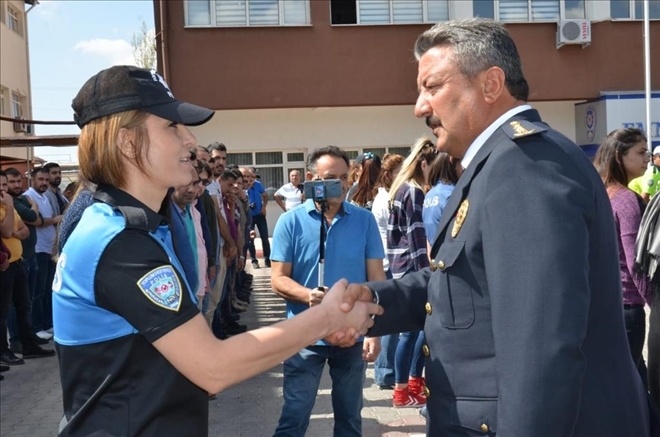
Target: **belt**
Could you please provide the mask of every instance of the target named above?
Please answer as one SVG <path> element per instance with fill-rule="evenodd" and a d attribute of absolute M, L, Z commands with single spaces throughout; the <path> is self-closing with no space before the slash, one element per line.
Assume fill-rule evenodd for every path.
<path fill-rule="evenodd" d="M 643 308 L 644 306 L 644 304 L 623 304 L 623 308 L 626 309 Z"/>

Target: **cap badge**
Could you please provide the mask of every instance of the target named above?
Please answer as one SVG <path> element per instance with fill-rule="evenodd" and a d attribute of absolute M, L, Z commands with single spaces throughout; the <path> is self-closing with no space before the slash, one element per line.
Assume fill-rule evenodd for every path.
<path fill-rule="evenodd" d="M 164 78 L 157 73 L 155 69 L 151 70 L 152 79 L 157 82 L 161 83 L 165 89 L 170 98 L 174 98 L 173 94 L 170 89 Z"/>
<path fill-rule="evenodd" d="M 459 232 L 467 216 L 469 205 L 469 200 L 465 199 L 461 204 L 456 215 L 453 227 L 451 233 L 452 238 L 455 238 Z"/>

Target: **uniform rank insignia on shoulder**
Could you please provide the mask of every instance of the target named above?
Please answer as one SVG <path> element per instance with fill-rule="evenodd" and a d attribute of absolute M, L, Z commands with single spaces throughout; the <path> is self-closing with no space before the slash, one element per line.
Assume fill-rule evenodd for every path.
<path fill-rule="evenodd" d="M 181 304 L 181 299 L 182 287 L 177 275 L 172 266 L 165 265 L 152 270 L 141 278 L 137 283 L 138 286 L 145 296 L 156 305 L 165 309 L 177 312 Z"/>
<path fill-rule="evenodd" d="M 456 215 L 453 227 L 451 233 L 452 238 L 455 238 L 458 234 L 467 216 L 468 211 L 469 207 L 469 200 L 465 199 L 461 204 Z"/>
<path fill-rule="evenodd" d="M 503 126 L 504 131 L 513 139 L 517 139 L 545 131 L 546 129 L 539 127 L 525 120 L 516 120 L 508 123 Z"/>

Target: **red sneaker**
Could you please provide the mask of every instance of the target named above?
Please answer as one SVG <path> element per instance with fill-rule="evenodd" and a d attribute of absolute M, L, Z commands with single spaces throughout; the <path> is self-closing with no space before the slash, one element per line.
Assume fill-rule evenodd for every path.
<path fill-rule="evenodd" d="M 426 404 L 426 398 L 422 395 L 414 395 L 409 392 L 408 388 L 400 389 L 395 388 L 393 398 L 393 407 L 400 408 L 409 408 L 420 407 Z"/>
<path fill-rule="evenodd" d="M 415 395 L 423 395 L 425 386 L 425 378 L 421 377 L 410 377 L 408 383 L 408 390 L 410 394 Z"/>

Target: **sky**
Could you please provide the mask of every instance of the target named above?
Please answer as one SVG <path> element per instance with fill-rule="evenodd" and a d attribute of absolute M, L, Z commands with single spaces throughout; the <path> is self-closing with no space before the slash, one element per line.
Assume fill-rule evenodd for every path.
<path fill-rule="evenodd" d="M 118 0 L 112 1 L 90 0 L 40 0 L 40 4 L 33 8 L 27 16 L 28 23 L 33 115 L 34 120 L 73 121 L 72 100 L 85 81 L 98 72 L 113 65 L 134 64 L 131 43 L 133 34 L 139 31 L 143 20 L 149 29 L 154 29 L 153 1 L 147 0 Z M 35 154 L 48 161 L 57 161 L 63 163 L 78 163 L 76 147 L 41 147 L 35 149 Z M 78 134 L 80 129 L 76 125 L 60 126 L 35 125 L 35 135 Z"/>

